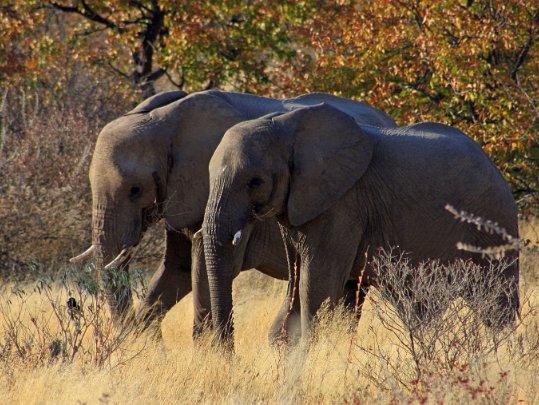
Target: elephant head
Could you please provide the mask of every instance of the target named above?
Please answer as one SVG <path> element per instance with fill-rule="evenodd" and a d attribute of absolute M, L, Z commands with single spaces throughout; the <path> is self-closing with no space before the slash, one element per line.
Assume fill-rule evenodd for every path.
<path fill-rule="evenodd" d="M 369 166 L 373 152 L 373 139 L 362 130 L 351 116 L 327 104 L 320 104 L 280 115 L 274 114 L 255 120 L 242 122 L 228 130 L 216 150 L 210 162 L 210 194 L 202 228 L 210 289 L 213 322 L 219 339 L 230 344 L 232 333 L 232 278 L 235 270 L 231 266 L 234 250 L 253 221 L 264 219 L 271 216 L 277 216 L 280 222 L 296 227 L 300 226 L 317 217 L 326 210 L 357 182 Z"/>
<path fill-rule="evenodd" d="M 201 97 L 194 95 L 187 97 L 184 92 L 169 92 L 146 101 L 130 112 L 106 125 L 99 135 L 95 148 L 89 173 L 92 191 L 93 206 L 92 215 L 92 247 L 72 261 L 79 261 L 93 254 L 97 270 L 101 275 L 113 317 L 121 319 L 131 305 L 131 294 L 126 271 L 132 248 L 138 244 L 148 226 L 162 218 L 168 228 L 178 230 L 186 228 L 194 229 L 200 225 L 207 194 L 207 163 L 224 130 L 239 121 L 234 110 L 220 99 L 207 95 L 203 108 L 195 101 Z M 185 288 L 192 288 L 188 282 Z"/>

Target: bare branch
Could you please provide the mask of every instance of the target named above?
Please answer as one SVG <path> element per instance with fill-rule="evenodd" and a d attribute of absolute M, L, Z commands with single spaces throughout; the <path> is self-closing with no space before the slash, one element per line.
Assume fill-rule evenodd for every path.
<path fill-rule="evenodd" d="M 157 80 L 164 75 L 165 75 L 166 71 L 162 68 L 158 68 L 158 69 L 144 76 L 144 81 L 149 82 Z"/>
<path fill-rule="evenodd" d="M 152 10 L 139 1 L 134 0 L 130 0 L 130 4 L 136 7 L 142 12 L 144 11 L 149 12 L 150 12 L 151 14 Z"/>
<path fill-rule="evenodd" d="M 64 12 L 77 14 L 87 19 L 100 24 L 104 25 L 109 28 L 115 30 L 122 32 L 124 30 L 111 20 L 107 18 L 100 15 L 87 5 L 88 4 L 84 1 L 81 2 L 83 9 L 73 6 L 68 6 L 64 5 L 54 2 L 50 2 L 49 5 L 53 8 Z"/>
<path fill-rule="evenodd" d="M 517 82 L 517 75 L 518 71 L 523 64 L 528 54 L 530 49 L 533 44 L 535 37 L 531 28 L 530 31 L 530 35 L 527 42 L 521 49 L 517 57 L 511 72 L 511 77 L 513 81 Z"/>
<path fill-rule="evenodd" d="M 521 244 L 518 238 L 509 234 L 506 229 L 502 227 L 496 222 L 490 220 L 486 220 L 480 217 L 465 211 L 459 211 L 452 206 L 448 204 L 444 208 L 456 217 L 454 218 L 463 222 L 467 222 L 471 224 L 476 225 L 478 230 L 482 230 L 488 233 L 499 235 L 504 240 L 508 242 L 503 245 L 484 248 L 474 246 L 460 242 L 456 245 L 458 249 L 474 253 L 480 253 L 484 255 L 497 258 L 504 255 L 506 251 L 517 250 L 521 250 Z"/>
<path fill-rule="evenodd" d="M 127 79 L 131 79 L 131 76 L 128 74 L 124 72 L 113 66 L 111 62 L 109 61 L 107 61 L 107 65 L 114 71 L 122 76 Z"/>
<path fill-rule="evenodd" d="M 182 89 L 185 83 L 185 74 L 182 72 L 180 79 L 180 82 L 176 82 L 170 75 L 166 69 L 165 68 L 164 73 L 169 81 L 176 87 L 179 89 Z"/>

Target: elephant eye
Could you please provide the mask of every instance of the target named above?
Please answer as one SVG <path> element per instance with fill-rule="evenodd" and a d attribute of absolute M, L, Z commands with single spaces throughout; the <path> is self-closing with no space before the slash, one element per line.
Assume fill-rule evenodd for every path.
<path fill-rule="evenodd" d="M 131 197 L 135 197 L 139 195 L 141 192 L 141 188 L 137 186 L 132 186 L 130 190 L 130 195 Z"/>
<path fill-rule="evenodd" d="M 257 177 L 254 177 L 250 179 L 247 185 L 248 188 L 251 189 L 255 189 L 262 185 L 263 184 L 263 180 L 261 178 Z"/>

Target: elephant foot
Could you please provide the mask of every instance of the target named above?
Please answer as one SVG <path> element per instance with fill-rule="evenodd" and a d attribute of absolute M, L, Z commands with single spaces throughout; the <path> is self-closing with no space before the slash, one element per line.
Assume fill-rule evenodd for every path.
<path fill-rule="evenodd" d="M 301 337 L 301 322 L 300 315 L 295 313 L 285 314 L 284 320 L 280 315 L 276 318 L 270 330 L 268 338 L 270 345 L 276 349 L 288 346 L 296 346 Z"/>
<path fill-rule="evenodd" d="M 210 316 L 206 316 L 200 321 L 195 321 L 193 325 L 193 332 L 192 334 L 194 344 L 201 344 L 203 336 L 204 336 L 213 331 L 212 326 L 212 321 Z"/>

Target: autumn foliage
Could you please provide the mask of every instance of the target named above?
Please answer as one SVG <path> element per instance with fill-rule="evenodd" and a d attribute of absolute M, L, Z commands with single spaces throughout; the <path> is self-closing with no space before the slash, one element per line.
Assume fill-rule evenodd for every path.
<path fill-rule="evenodd" d="M 57 188 L 58 178 L 47 180 L 45 173 L 65 172 L 65 166 L 47 162 L 46 171 L 36 171 L 40 184 L 29 183 L 27 173 L 15 182 L 13 173 L 22 173 L 26 164 L 35 171 L 38 160 L 28 151 L 43 142 L 44 150 L 70 132 L 51 123 L 48 135 L 41 120 L 49 123 L 64 115 L 85 130 L 72 132 L 62 159 L 79 161 L 103 124 L 153 92 L 177 86 L 191 92 L 213 87 L 277 97 L 291 97 L 305 92 L 322 91 L 362 100 L 388 113 L 402 125 L 428 120 L 449 124 L 462 130 L 479 142 L 506 177 L 524 214 L 537 213 L 539 202 L 538 184 L 539 170 L 539 85 L 539 7 L 537 2 L 521 0 L 381 0 L 377 1 L 281 0 L 270 2 L 259 0 L 186 1 L 164 0 L 16 0 L 0 5 L 0 170 L 2 190 L 11 194 L 26 187 Z M 70 186 L 81 191 L 81 177 L 68 176 L 61 187 Z M 7 203 L 11 209 L 21 194 L 16 195 Z M 87 171 L 87 158 L 79 172 Z"/>

